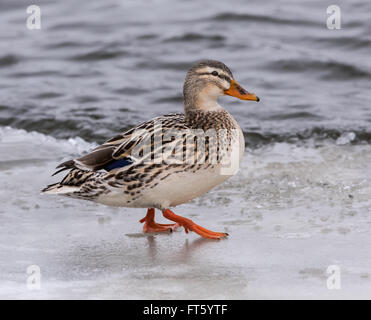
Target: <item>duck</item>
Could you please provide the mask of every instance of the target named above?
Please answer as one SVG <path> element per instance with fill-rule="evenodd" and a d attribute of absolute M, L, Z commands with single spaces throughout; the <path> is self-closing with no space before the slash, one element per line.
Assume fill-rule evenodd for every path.
<path fill-rule="evenodd" d="M 66 161 L 57 166 L 57 170 L 53 175 L 68 169 L 67 175 L 59 182 L 49 185 L 41 191 L 45 194 L 60 195 L 99 203 L 110 206 L 148 209 L 145 217 L 140 220 L 144 233 L 170 232 L 182 226 L 186 233 L 193 232 L 204 238 L 218 240 L 229 236 L 224 232 L 215 232 L 198 225 L 193 220 L 173 213 L 173 208 L 199 197 L 236 174 L 244 153 L 245 143 L 242 131 L 236 120 L 218 102 L 218 98 L 224 95 L 232 96 L 242 100 L 260 101 L 259 97 L 243 88 L 235 79 L 231 71 L 224 63 L 214 60 L 201 60 L 191 67 L 186 74 L 183 88 L 184 112 L 159 116 L 113 137 L 81 157 Z M 155 222 L 155 209 L 161 211 L 164 218 L 168 219 L 172 223 L 162 224 Z"/>

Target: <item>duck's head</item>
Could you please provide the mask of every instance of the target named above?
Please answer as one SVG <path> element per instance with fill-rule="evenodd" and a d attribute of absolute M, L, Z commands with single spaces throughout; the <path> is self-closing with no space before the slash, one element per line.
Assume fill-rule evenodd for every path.
<path fill-rule="evenodd" d="M 215 110 L 221 108 L 217 101 L 218 98 L 223 95 L 228 95 L 236 97 L 242 100 L 250 100 L 258 102 L 260 99 L 254 94 L 250 93 L 243 88 L 235 81 L 232 73 L 228 67 L 224 63 L 213 60 L 203 60 L 198 63 L 189 70 L 186 77 L 183 90 L 185 107 L 186 111 L 194 109 L 209 111 Z"/>

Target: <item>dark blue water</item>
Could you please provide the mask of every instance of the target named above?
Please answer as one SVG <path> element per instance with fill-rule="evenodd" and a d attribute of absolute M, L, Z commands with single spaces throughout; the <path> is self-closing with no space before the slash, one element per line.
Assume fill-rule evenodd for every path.
<path fill-rule="evenodd" d="M 186 71 L 198 59 L 207 58 L 221 60 L 231 68 L 237 80 L 245 87 L 261 97 L 261 103 L 248 103 L 228 97 L 222 99 L 221 104 L 233 114 L 245 132 L 247 143 L 253 147 L 277 141 L 298 142 L 313 138 L 319 140 L 336 139 L 346 132 L 355 132 L 353 143 L 371 143 L 371 116 L 370 99 L 371 77 L 371 2 L 367 0 L 359 1 L 336 1 L 342 11 L 342 30 L 328 30 L 326 26 L 327 4 L 322 1 L 207 1 L 134 0 L 78 1 L 39 1 L 42 13 L 42 30 L 27 30 L 26 25 L 28 1 L 4 0 L 0 2 L 0 125 L 39 132 L 59 138 L 80 137 L 88 141 L 102 142 L 119 131 L 133 126 L 154 116 L 182 110 L 182 86 Z"/>

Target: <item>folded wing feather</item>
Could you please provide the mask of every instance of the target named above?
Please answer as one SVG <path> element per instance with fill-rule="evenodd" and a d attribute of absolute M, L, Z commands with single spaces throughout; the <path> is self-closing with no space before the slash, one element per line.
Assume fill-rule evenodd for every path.
<path fill-rule="evenodd" d="M 176 117 L 176 120 L 180 126 L 184 126 L 184 120 L 183 115 L 178 114 L 174 114 L 155 118 L 110 139 L 87 154 L 76 159 L 65 161 L 56 167 L 58 169 L 53 175 L 65 170 L 72 169 L 78 169 L 86 171 L 95 171 L 112 167 L 112 164 L 118 160 L 130 158 L 130 161 L 123 161 L 119 162 L 128 165 L 139 161 L 151 155 L 145 153 L 146 145 L 151 144 L 152 149 L 153 137 L 157 130 L 164 130 L 164 128 L 157 125 L 158 129 L 156 129 L 157 122 L 166 123 L 172 120 Z M 133 149 L 136 148 L 135 155 L 142 154 L 141 159 L 132 156 Z"/>

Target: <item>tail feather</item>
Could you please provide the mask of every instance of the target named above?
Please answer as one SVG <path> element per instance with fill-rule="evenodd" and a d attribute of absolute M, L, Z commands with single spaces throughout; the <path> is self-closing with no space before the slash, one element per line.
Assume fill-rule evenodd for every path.
<path fill-rule="evenodd" d="M 89 171 L 84 171 L 77 169 L 72 169 L 63 179 L 61 182 L 56 183 L 49 185 L 40 192 L 47 194 L 67 194 L 75 192 L 80 190 L 81 186 L 92 176 L 97 173 Z"/>
<path fill-rule="evenodd" d="M 56 188 L 58 188 L 59 184 L 60 183 L 53 183 L 55 184 L 51 184 L 46 187 L 40 191 L 43 193 L 47 193 L 47 192 Z"/>
<path fill-rule="evenodd" d="M 47 187 L 41 190 L 42 193 L 49 194 L 67 194 L 75 192 L 79 190 L 80 188 L 81 187 L 71 186 L 61 185 L 60 183 L 57 183 L 49 185 Z"/>

